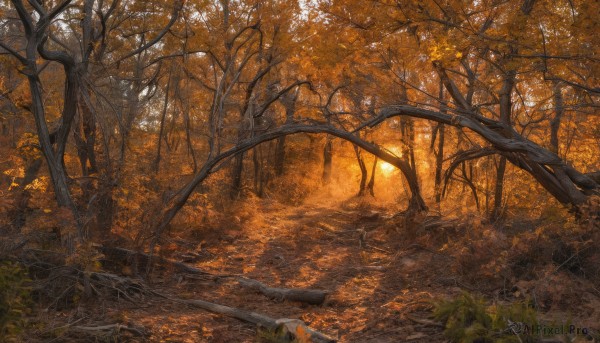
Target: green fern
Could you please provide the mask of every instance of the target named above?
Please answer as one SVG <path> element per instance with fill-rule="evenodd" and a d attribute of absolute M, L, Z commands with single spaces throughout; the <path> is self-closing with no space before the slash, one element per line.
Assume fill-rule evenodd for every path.
<path fill-rule="evenodd" d="M 506 306 L 496 304 L 489 307 L 483 298 L 474 296 L 464 291 L 457 299 L 438 301 L 434 303 L 434 318 L 445 325 L 445 334 L 452 342 L 463 343 L 491 343 L 536 342 L 536 338 L 530 335 L 522 336 L 516 336 L 520 333 L 509 328 L 509 322 L 524 323 L 531 325 L 537 325 L 536 311 L 527 302 L 521 303 L 516 303 Z"/>

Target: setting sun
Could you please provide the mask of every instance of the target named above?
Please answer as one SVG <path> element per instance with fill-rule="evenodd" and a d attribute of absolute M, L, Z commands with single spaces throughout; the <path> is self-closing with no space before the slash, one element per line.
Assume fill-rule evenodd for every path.
<path fill-rule="evenodd" d="M 379 166 L 380 169 L 384 176 L 389 176 L 395 169 L 396 168 L 392 165 L 386 162 L 382 162 Z"/>
<path fill-rule="evenodd" d="M 390 176 L 396 169 L 396 167 L 389 163 L 384 161 L 382 161 L 379 165 L 380 170 L 385 177 Z M 393 154 L 397 157 L 402 157 L 402 153 L 401 149 L 397 146 L 393 146 L 385 149 L 387 150 L 387 151 Z"/>

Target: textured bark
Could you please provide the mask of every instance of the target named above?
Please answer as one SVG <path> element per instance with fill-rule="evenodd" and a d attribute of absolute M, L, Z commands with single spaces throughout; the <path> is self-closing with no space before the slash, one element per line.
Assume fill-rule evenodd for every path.
<path fill-rule="evenodd" d="M 164 133 L 165 121 L 168 108 L 169 99 L 169 95 L 171 80 L 171 73 L 169 76 L 166 87 L 165 92 L 163 107 L 161 115 L 161 118 L 158 138 L 157 139 L 157 150 L 156 155 L 153 166 L 154 172 L 158 173 L 160 166 L 161 154 L 162 142 Z"/>
<path fill-rule="evenodd" d="M 313 289 L 295 288 L 282 288 L 270 287 L 258 281 L 241 277 L 237 277 L 236 279 L 240 285 L 257 291 L 270 298 L 281 300 L 297 301 L 313 305 L 319 305 L 323 303 L 327 295 L 326 291 Z"/>
<path fill-rule="evenodd" d="M 562 86 L 560 82 L 555 82 L 553 86 L 553 93 L 555 113 L 554 117 L 550 123 L 551 130 L 550 137 L 550 143 L 551 151 L 559 155 L 559 145 L 558 134 L 562 117 L 564 114 L 564 103 L 562 93 Z"/>
<path fill-rule="evenodd" d="M 435 153 L 436 160 L 435 173 L 435 197 L 436 203 L 440 203 L 441 199 L 441 189 L 442 171 L 444 156 L 445 131 L 445 127 L 443 123 L 439 123 L 437 127 L 438 137 L 437 151 Z"/>
<path fill-rule="evenodd" d="M 361 174 L 359 186 L 359 190 L 357 195 L 360 197 L 365 195 L 367 175 L 367 169 L 363 158 L 361 154 L 360 150 L 357 146 L 353 146 L 357 160 L 357 162 L 361 171 Z"/>
<path fill-rule="evenodd" d="M 322 180 L 323 184 L 327 184 L 330 182 L 332 170 L 332 153 L 333 147 L 331 138 L 328 135 L 323 151 L 323 169 Z"/>
<path fill-rule="evenodd" d="M 515 81 L 516 72 L 512 70 L 511 71 L 507 71 L 503 81 L 503 85 L 500 92 L 500 122 L 506 126 L 504 127 L 512 127 L 511 122 L 511 111 L 512 105 L 511 96 Z M 506 169 L 506 158 L 501 155 L 496 171 L 496 181 L 495 188 L 494 205 L 492 214 L 492 218 L 497 219 L 501 217 L 502 212 L 504 181 L 504 177 Z M 510 131 L 505 131 L 507 136 L 511 136 Z"/>
<path fill-rule="evenodd" d="M 375 157 L 371 170 L 371 175 L 368 185 L 367 183 L 367 188 L 371 196 L 375 196 L 374 190 L 375 178 L 376 169 L 378 161 L 378 159 L 379 158 Z"/>

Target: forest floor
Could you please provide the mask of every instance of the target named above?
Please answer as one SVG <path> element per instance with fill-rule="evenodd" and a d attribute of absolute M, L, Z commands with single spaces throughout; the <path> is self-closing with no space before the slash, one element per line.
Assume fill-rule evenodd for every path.
<path fill-rule="evenodd" d="M 415 231 L 386 208 L 351 200 L 334 206 L 316 203 L 293 207 L 268 200 L 254 202 L 252 211 L 219 222 L 220 229 L 210 227 L 171 234 L 167 253 L 172 260 L 187 260 L 191 265 L 216 275 L 243 275 L 274 287 L 322 289 L 329 292 L 326 302 L 319 306 L 269 299 L 259 293 L 241 287 L 232 279 L 210 279 L 167 271 L 152 277 L 151 287 L 159 293 L 186 299 L 199 299 L 256 312 L 275 318 L 299 318 L 312 328 L 344 342 L 444 342 L 443 329 L 431 324 L 432 300 L 455 297 L 466 291 L 485 296 L 491 300 L 511 302 L 521 299 L 532 289 L 536 290 L 539 301 L 546 301 L 542 316 L 557 323 L 569 321 L 591 329 L 600 330 L 600 295 L 593 283 L 560 270 L 553 263 L 552 278 L 545 277 L 547 283 L 553 287 L 564 280 L 564 291 L 531 285 L 544 278 L 523 275 L 523 279 L 504 277 L 489 278 L 471 264 L 477 265 L 477 254 L 462 256 L 449 253 L 447 228 L 442 224 L 429 226 L 431 232 Z M 44 332 L 78 321 L 76 325 L 131 324 L 145 327 L 150 334 L 145 338 L 121 335 L 119 341 L 143 342 L 257 342 L 256 328 L 241 321 L 153 296 L 144 296 L 135 301 L 82 301 L 76 309 L 41 312 L 39 320 L 46 322 Z M 73 334 L 66 330 L 54 330 L 54 338 L 40 340 L 58 342 L 89 341 L 89 337 Z M 452 236 L 465 233 L 453 227 Z M 540 299 L 550 291 L 549 300 Z M 445 235 L 445 240 L 429 239 Z M 498 237 L 491 237 L 485 241 L 494 241 Z M 527 268 L 546 268 L 541 265 Z M 484 263 L 497 259 L 493 256 Z"/>

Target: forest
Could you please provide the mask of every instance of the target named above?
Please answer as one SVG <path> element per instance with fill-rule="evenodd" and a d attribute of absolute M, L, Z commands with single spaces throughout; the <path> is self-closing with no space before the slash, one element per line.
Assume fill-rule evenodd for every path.
<path fill-rule="evenodd" d="M 600 342 L 600 1 L 587 0 L 0 0 L 0 342 L 382 342 L 535 343 Z"/>

